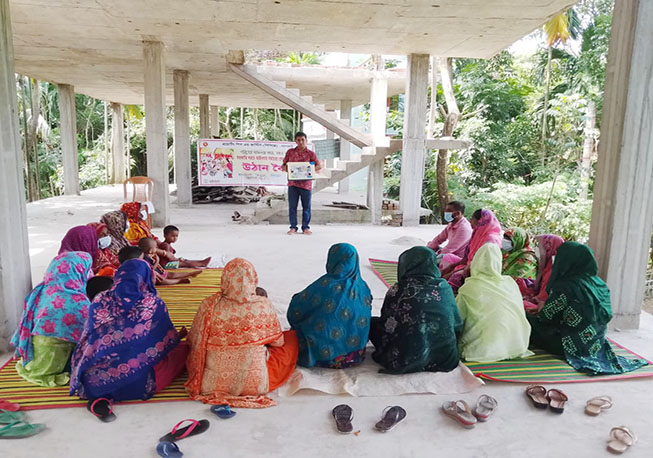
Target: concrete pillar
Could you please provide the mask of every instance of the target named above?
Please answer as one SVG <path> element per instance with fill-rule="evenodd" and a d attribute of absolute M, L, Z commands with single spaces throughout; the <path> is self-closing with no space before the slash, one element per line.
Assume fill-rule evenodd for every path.
<path fill-rule="evenodd" d="M 324 165 L 328 168 L 334 168 L 335 166 L 335 158 L 331 158 L 326 160 Z M 336 134 L 328 129 L 326 129 L 326 139 L 334 139 Z M 328 113 L 334 114 L 334 110 L 327 110 Z"/>
<path fill-rule="evenodd" d="M 156 211 L 152 217 L 153 225 L 159 227 L 168 225 L 169 203 L 169 184 L 166 117 L 165 108 L 165 67 L 164 46 L 161 42 L 151 41 L 143 41 L 145 67 L 144 65 L 144 92 L 146 127 L 147 173 L 154 182 L 153 202 Z"/>
<path fill-rule="evenodd" d="M 210 138 L 209 113 L 209 94 L 199 94 L 199 107 L 200 127 L 200 131 L 199 135 L 201 139 Z"/>
<path fill-rule="evenodd" d="M 60 140 L 61 144 L 65 195 L 80 195 L 79 173 L 78 152 L 76 126 L 76 112 L 74 86 L 65 84 L 58 84 L 59 94 L 60 126 Z"/>
<path fill-rule="evenodd" d="M 645 284 L 645 276 L 653 219 L 653 30 L 653 1 L 622 0 L 615 2 L 606 73 L 602 126 L 599 143 L 589 243 L 596 255 L 600 274 L 606 281 L 610 289 L 614 317 L 610 326 L 621 328 L 638 328 Z"/>
<path fill-rule="evenodd" d="M 400 207 L 403 213 L 403 226 L 414 226 L 419 224 L 419 214 L 421 206 L 422 185 L 424 173 L 426 149 L 425 144 L 426 135 L 425 129 L 427 106 L 429 63 L 429 54 L 410 54 L 408 58 L 408 78 L 406 84 L 402 160 L 400 183 Z"/>
<path fill-rule="evenodd" d="M 352 109 L 352 100 L 340 100 L 340 120 L 347 125 L 351 125 Z M 351 144 L 347 141 L 341 138 L 340 139 L 340 149 L 339 160 L 351 160 Z M 338 182 L 338 192 L 341 194 L 345 194 L 349 192 L 349 179 L 348 177 Z"/>
<path fill-rule="evenodd" d="M 124 182 L 126 178 L 126 162 L 124 142 L 124 124 L 123 105 L 119 103 L 111 103 L 112 117 L 112 125 L 111 148 L 112 159 L 111 176 L 111 182 L 120 184 Z"/>
<path fill-rule="evenodd" d="M 219 117 L 219 106 L 210 106 L 210 127 L 211 137 L 219 138 L 220 134 Z"/>
<path fill-rule="evenodd" d="M 0 164 L 0 235 L 0 311 L 0 352 L 9 350 L 8 342 L 16 328 L 20 319 L 25 297 L 31 288 L 31 274 L 26 217 L 25 192 L 23 177 L 23 158 L 18 123 L 16 86 L 9 5 L 9 0 L 0 0 Z"/>
<path fill-rule="evenodd" d="M 387 146 L 388 142 L 385 135 L 386 129 L 387 96 L 388 88 L 388 82 L 381 72 L 377 72 L 371 82 L 370 101 L 370 132 L 374 140 L 374 146 Z M 369 166 L 368 177 L 367 204 L 371 211 L 371 218 L 372 224 L 381 224 L 383 194 L 384 178 L 384 160 L 379 160 Z"/>
<path fill-rule="evenodd" d="M 190 145 L 189 122 L 189 72 L 182 70 L 174 70 L 174 108 L 175 122 L 174 139 L 176 180 L 177 188 L 177 202 L 180 207 L 189 207 L 192 203 L 192 185 L 191 168 Z"/>

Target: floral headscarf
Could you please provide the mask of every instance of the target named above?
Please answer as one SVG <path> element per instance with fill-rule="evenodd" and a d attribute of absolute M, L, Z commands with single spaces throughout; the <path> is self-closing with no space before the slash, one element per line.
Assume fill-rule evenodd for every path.
<path fill-rule="evenodd" d="M 98 238 L 95 229 L 87 226 L 77 226 L 68 230 L 61 242 L 61 245 L 58 254 L 62 254 L 65 252 L 71 252 L 75 251 L 88 253 L 94 261 L 96 260 L 99 248 L 98 247 Z"/>
<path fill-rule="evenodd" d="M 122 248 L 129 245 L 124 235 L 127 228 L 126 214 L 118 210 L 116 211 L 109 212 L 102 216 L 101 221 L 102 223 L 106 224 L 108 230 L 112 240 L 109 250 L 116 255 Z"/>

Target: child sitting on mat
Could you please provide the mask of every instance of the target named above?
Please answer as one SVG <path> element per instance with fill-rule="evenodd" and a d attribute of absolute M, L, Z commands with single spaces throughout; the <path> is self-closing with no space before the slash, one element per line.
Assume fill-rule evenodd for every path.
<path fill-rule="evenodd" d="M 143 259 L 144 255 L 143 251 L 137 246 L 125 246 L 119 250 L 118 255 L 118 259 L 121 264 L 130 259 Z"/>
<path fill-rule="evenodd" d="M 157 252 L 157 244 L 154 239 L 147 237 L 139 241 L 139 247 L 145 255 L 145 260 L 151 265 L 156 285 L 171 285 L 183 283 L 190 283 L 190 277 L 195 277 L 202 271 L 198 270 L 187 272 L 168 272 L 161 266 Z"/>
<path fill-rule="evenodd" d="M 207 267 L 212 257 L 208 257 L 202 260 L 190 260 L 183 258 L 179 258 L 175 257 L 176 250 L 171 245 L 177 241 L 179 234 L 179 230 L 176 226 L 168 225 L 163 229 L 164 241 L 158 243 L 156 253 L 159 257 L 162 265 L 167 269 L 180 268 L 196 268 Z"/>

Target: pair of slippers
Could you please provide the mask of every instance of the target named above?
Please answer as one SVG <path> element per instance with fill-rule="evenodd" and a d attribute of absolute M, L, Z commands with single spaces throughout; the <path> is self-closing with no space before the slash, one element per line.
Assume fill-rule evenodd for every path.
<path fill-rule="evenodd" d="M 549 407 L 554 412 L 560 414 L 564 412 L 565 404 L 569 398 L 564 392 L 558 389 L 551 389 L 547 391 L 545 387 L 541 385 L 532 385 L 526 388 L 526 394 L 530 399 L 534 406 L 539 409 L 545 409 Z"/>
<path fill-rule="evenodd" d="M 0 439 L 19 439 L 34 436 L 42 431 L 47 427 L 43 424 L 30 424 L 25 418 L 24 412 L 14 410 L 0 409 Z"/>
<path fill-rule="evenodd" d="M 383 411 L 381 420 L 376 423 L 375 427 L 378 431 L 383 432 L 389 431 L 406 418 L 406 411 L 400 406 L 389 406 Z M 336 425 L 337 431 L 341 433 L 346 434 L 353 432 L 353 426 L 352 421 L 354 416 L 352 408 L 344 403 L 335 407 L 332 412 Z"/>
<path fill-rule="evenodd" d="M 457 421 L 464 427 L 470 429 L 474 427 L 479 422 L 486 422 L 491 417 L 498 407 L 498 401 L 489 395 L 482 394 L 478 400 L 475 408 L 473 412 L 465 400 L 450 401 L 442 404 L 442 409 L 443 413 Z"/>

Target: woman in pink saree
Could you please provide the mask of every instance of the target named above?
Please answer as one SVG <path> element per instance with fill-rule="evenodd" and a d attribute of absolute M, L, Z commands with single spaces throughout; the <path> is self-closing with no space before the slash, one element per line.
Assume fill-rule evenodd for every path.
<path fill-rule="evenodd" d="M 478 209 L 472 216 L 471 223 L 473 230 L 471 239 L 463 257 L 461 261 L 444 269 L 442 277 L 447 279 L 455 294 L 465 280 L 470 274 L 470 264 L 476 252 L 486 243 L 494 243 L 501 249 L 502 233 L 502 229 L 498 220 L 492 211 L 488 209 Z"/>

